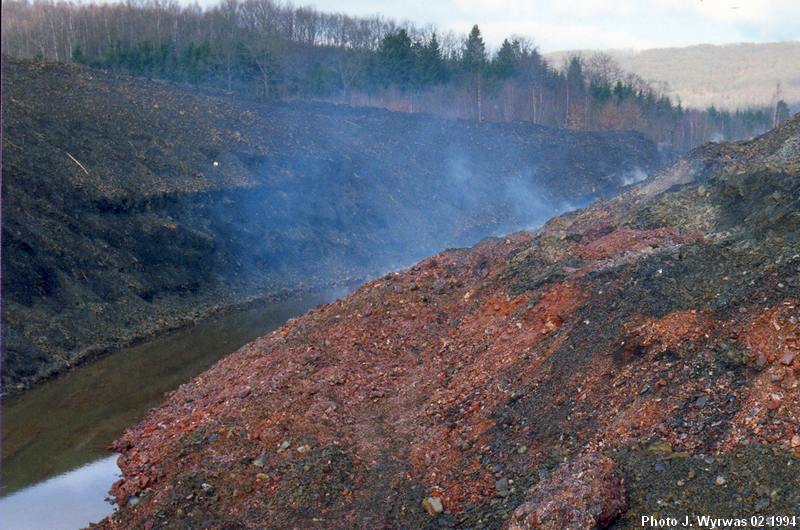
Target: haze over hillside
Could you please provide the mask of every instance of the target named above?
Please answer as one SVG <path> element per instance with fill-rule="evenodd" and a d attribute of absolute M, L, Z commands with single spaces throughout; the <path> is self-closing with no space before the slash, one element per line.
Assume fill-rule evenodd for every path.
<path fill-rule="evenodd" d="M 800 212 L 795 199 L 800 191 L 800 116 L 750 143 L 706 145 L 627 193 L 550 221 L 541 230 L 485 240 L 474 248 L 445 251 L 406 270 L 369 282 L 347 298 L 320 307 L 234 353 L 177 391 L 114 444 L 123 476 L 111 490 L 121 508 L 96 527 L 106 530 L 149 528 L 300 528 L 333 530 L 358 528 L 539 530 L 642 529 L 650 511 L 667 509 L 690 513 L 796 513 L 800 502 L 800 383 L 800 325 L 797 296 L 800 291 Z M 671 499 L 668 508 L 659 507 L 657 499 Z"/>
<path fill-rule="evenodd" d="M 416 530 L 613 530 L 800 526 L 800 91 L 800 0 L 584 0 L 395 2 L 370 0 L 0 0 L 0 489 L 0 530 L 389 529 Z"/>
<path fill-rule="evenodd" d="M 747 43 L 719 46 L 706 44 L 680 48 L 664 48 L 639 51 L 625 50 L 603 50 L 617 60 L 623 69 L 637 74 L 649 82 L 662 87 L 670 98 L 681 101 L 685 107 L 704 108 L 714 105 L 719 108 L 731 110 L 755 106 L 774 105 L 776 101 L 776 82 L 781 82 L 781 98 L 791 105 L 800 104 L 800 40 L 761 44 Z M 576 53 L 586 56 L 593 54 L 595 50 L 572 50 L 546 54 L 547 58 L 556 65 L 563 64 L 564 58 Z"/>
<path fill-rule="evenodd" d="M 3 75 L 3 266 L 4 384 L 19 384 L 76 361 L 93 345 L 117 344 L 167 326 L 170 319 L 235 298 L 340 280 L 370 275 L 405 264 L 447 246 L 471 244 L 481 238 L 539 224 L 557 212 L 619 189 L 641 177 L 659 161 L 655 144 L 636 133 L 562 131 L 526 124 L 480 126 L 419 115 L 303 102 L 259 104 L 244 100 L 199 96 L 184 88 L 74 66 L 5 60 Z"/>

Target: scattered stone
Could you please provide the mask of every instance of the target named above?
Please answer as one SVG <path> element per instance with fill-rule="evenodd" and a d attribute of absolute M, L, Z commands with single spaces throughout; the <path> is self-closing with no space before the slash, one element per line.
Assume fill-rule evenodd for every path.
<path fill-rule="evenodd" d="M 795 353 L 793 351 L 787 350 L 784 354 L 780 359 L 779 362 L 784 365 L 789 367 L 792 363 L 795 357 Z"/>
<path fill-rule="evenodd" d="M 761 353 L 759 353 L 756 358 L 755 364 L 755 368 L 760 371 L 761 370 L 766 367 L 768 361 L 766 357 L 766 356 Z"/>
<path fill-rule="evenodd" d="M 291 442 L 287 440 L 288 441 L 283 441 L 279 446 L 277 452 L 281 453 L 290 447 L 291 443 Z"/>
<path fill-rule="evenodd" d="M 766 406 L 768 410 L 775 410 L 779 408 L 781 404 L 782 400 L 782 395 L 775 393 L 771 393 Z"/>
<path fill-rule="evenodd" d="M 433 516 L 437 516 L 443 512 L 443 505 L 441 500 L 439 497 L 435 497 L 431 496 L 433 497 L 428 497 L 422 501 L 422 505 L 425 510 L 429 515 Z"/>
<path fill-rule="evenodd" d="M 727 483 L 727 479 L 724 476 L 720 475 L 716 477 L 715 482 L 716 485 L 721 486 Z"/>
<path fill-rule="evenodd" d="M 495 486 L 497 495 L 501 497 L 507 497 L 510 493 L 510 484 L 508 478 L 504 477 L 498 480 L 497 479 Z"/>

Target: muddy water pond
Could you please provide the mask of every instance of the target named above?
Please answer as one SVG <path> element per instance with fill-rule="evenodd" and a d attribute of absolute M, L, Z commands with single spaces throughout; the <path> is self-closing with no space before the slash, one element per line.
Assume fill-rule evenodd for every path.
<path fill-rule="evenodd" d="M 0 529 L 79 528 L 112 512 L 113 506 L 104 500 L 119 471 L 107 447 L 124 429 L 140 420 L 148 409 L 157 405 L 165 393 L 187 381 L 225 355 L 331 297 L 320 295 L 285 302 L 260 304 L 246 310 L 225 314 L 139 345 L 122 350 L 81 366 L 49 382 L 2 403 L 2 492 L 0 498 Z M 52 518 L 55 513 L 59 522 L 55 527 Z"/>

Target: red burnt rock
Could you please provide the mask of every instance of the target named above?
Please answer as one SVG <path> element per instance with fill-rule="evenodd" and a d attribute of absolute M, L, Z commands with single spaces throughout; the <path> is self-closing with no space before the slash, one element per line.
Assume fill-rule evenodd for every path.
<path fill-rule="evenodd" d="M 786 366 L 790 366 L 792 363 L 795 357 L 795 352 L 791 351 L 786 351 L 786 352 L 780 359 L 780 363 Z"/>
<path fill-rule="evenodd" d="M 770 410 L 774 410 L 780 407 L 782 399 L 781 394 L 774 393 L 769 395 L 769 399 L 767 403 L 767 408 Z"/>
<path fill-rule="evenodd" d="M 425 528 L 435 521 L 462 527 L 483 527 L 488 514 L 500 525 L 508 512 L 495 513 L 499 499 L 514 500 L 514 488 L 532 483 L 541 468 L 565 457 L 574 459 L 531 490 L 509 528 L 602 528 L 626 508 L 622 476 L 607 457 L 594 453 L 575 459 L 588 444 L 612 450 L 658 437 L 676 455 L 717 455 L 750 444 L 789 446 L 800 421 L 800 389 L 796 357 L 788 367 L 777 362 L 787 351 L 798 353 L 797 293 L 775 288 L 777 281 L 794 281 L 800 258 L 783 267 L 773 257 L 796 255 L 799 217 L 759 218 L 779 207 L 798 208 L 789 202 L 754 209 L 747 222 L 717 238 L 714 215 L 692 187 L 686 164 L 616 199 L 553 220 L 536 232 L 486 240 L 470 249 L 451 250 L 366 284 L 346 298 L 320 307 L 230 355 L 172 395 L 116 443 L 125 480 L 114 488 L 118 500 L 138 496 L 136 507 L 124 507 L 100 525 L 104 528 L 139 528 L 157 516 L 165 528 Z M 791 154 L 795 140 L 782 147 L 787 135 L 800 136 L 800 118 L 787 129 L 747 144 L 724 148 L 753 164 L 777 151 Z M 726 182 L 724 186 L 800 186 L 800 154 L 782 172 Z M 727 209 L 725 224 L 746 218 L 736 209 L 748 189 L 716 195 Z M 728 175 L 724 166 L 702 176 L 710 194 L 723 186 L 714 180 Z M 642 495 L 633 478 L 627 479 L 631 507 Z M 214 484 L 212 496 L 202 493 L 204 484 Z M 782 235 L 765 244 L 763 233 Z M 736 482 L 735 470 L 728 471 L 728 485 Z M 422 506 L 425 498 L 439 498 L 439 503 Z M 729 244 L 740 233 L 748 239 Z"/>
<path fill-rule="evenodd" d="M 567 464 L 562 464 L 551 477 L 533 487 L 526 496 L 527 500 L 517 508 L 511 519 L 508 530 L 583 530 L 607 528 L 627 507 L 626 495 L 623 478 L 610 458 L 597 453 L 588 453 Z"/>

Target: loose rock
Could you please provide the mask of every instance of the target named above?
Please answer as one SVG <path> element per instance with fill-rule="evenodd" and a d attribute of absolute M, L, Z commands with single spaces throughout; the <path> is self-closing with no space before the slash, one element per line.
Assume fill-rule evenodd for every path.
<path fill-rule="evenodd" d="M 422 505 L 428 514 L 432 516 L 437 516 L 443 512 L 443 505 L 441 499 L 438 497 L 428 497 L 422 501 Z"/>

